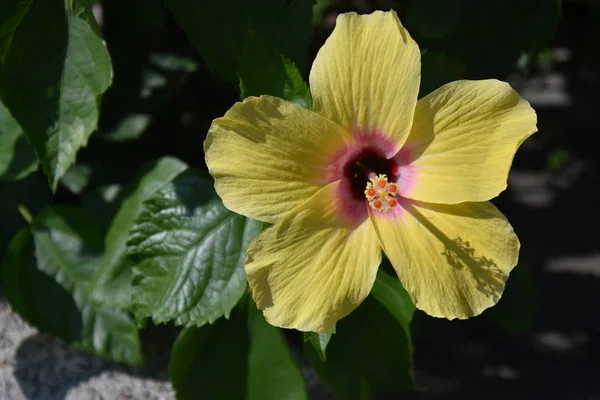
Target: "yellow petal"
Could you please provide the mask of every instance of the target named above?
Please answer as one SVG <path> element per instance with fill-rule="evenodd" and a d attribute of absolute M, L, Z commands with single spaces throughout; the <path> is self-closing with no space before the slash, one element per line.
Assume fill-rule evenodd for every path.
<path fill-rule="evenodd" d="M 334 31 L 317 54 L 310 73 L 310 86 L 313 99 L 313 110 L 336 122 L 347 130 L 364 135 L 382 133 L 392 138 L 399 148 L 408 136 L 417 99 L 420 81 L 420 49 L 401 24 L 395 12 L 385 12 L 377 11 L 369 15 L 358 15 L 354 13 L 342 14 L 338 16 Z"/>
<path fill-rule="evenodd" d="M 307 331 L 324 332 L 340 319 L 347 315 L 364 300 L 372 288 L 381 259 L 381 248 L 369 218 L 358 221 L 347 220 L 338 212 L 336 195 L 339 185 L 338 181 L 326 186 L 308 201 L 294 210 L 282 220 L 263 232 L 251 243 L 245 268 L 255 301 L 269 323 L 281 327 Z"/>
<path fill-rule="evenodd" d="M 456 318 L 464 319 L 477 315 L 498 302 L 509 274 L 517 262 L 520 245 L 518 240 L 506 218 L 489 202 L 473 203 L 464 203 L 456 205 L 437 205 L 404 200 L 394 216 L 372 212 L 371 217 L 384 250 L 403 284 L 417 307 L 432 316 L 451 319 Z"/>
<path fill-rule="evenodd" d="M 261 221 L 272 222 L 315 194 L 323 184 L 323 177 L 327 174 L 328 154 L 335 153 L 351 136 L 334 123 L 313 112 L 294 104 L 275 97 L 262 96 L 249 98 L 235 104 L 224 116 L 213 121 L 204 144 L 207 165 L 210 173 L 215 178 L 215 188 L 227 208 L 238 213 Z"/>
<path fill-rule="evenodd" d="M 506 83 L 495 80 L 478 81 L 456 81 L 443 86 L 418 102 L 411 133 L 401 153 L 405 165 L 399 170 L 403 186 L 409 188 L 401 194 L 406 197 L 428 202 L 451 204 L 469 201 L 484 201 L 493 198 L 506 188 L 508 173 L 515 153 L 523 141 L 537 130 L 535 111 Z"/>

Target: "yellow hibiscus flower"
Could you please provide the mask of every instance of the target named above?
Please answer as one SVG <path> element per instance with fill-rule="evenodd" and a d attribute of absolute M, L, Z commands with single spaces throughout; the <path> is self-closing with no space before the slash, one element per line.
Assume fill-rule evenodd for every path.
<path fill-rule="evenodd" d="M 417 101 L 420 79 L 420 50 L 393 11 L 361 15 L 353 13 L 339 15 L 335 29 L 317 55 L 310 73 L 310 86 L 314 104 L 313 111 L 272 96 L 251 97 L 234 105 L 223 117 L 214 120 L 205 142 L 206 162 L 225 207 L 248 217 L 275 224 L 255 238 L 248 248 L 245 269 L 255 302 L 272 325 L 322 333 L 357 307 L 371 291 L 384 251 L 416 306 L 431 316 L 463 319 L 479 314 L 499 300 L 510 272 L 517 262 L 520 244 L 508 221 L 489 201 L 505 189 L 512 158 L 520 144 L 536 130 L 536 113 L 508 84 L 495 80 L 452 82 Z"/>

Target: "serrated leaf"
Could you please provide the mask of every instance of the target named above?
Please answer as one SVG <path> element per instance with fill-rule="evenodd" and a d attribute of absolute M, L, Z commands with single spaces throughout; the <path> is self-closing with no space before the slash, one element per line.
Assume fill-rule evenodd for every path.
<path fill-rule="evenodd" d="M 109 55 L 93 22 L 93 16 L 76 1 L 52 0 L 30 0 L 26 1 L 3 1 L 0 9 L 0 96 L 8 109 L 22 127 L 54 190 L 60 178 L 74 161 L 78 150 L 87 144 L 88 139 L 97 126 L 99 101 L 101 96 L 110 85 L 112 77 Z"/>
<path fill-rule="evenodd" d="M 249 320 L 250 344 L 247 399 L 254 400 L 307 399 L 307 393 L 306 384 L 302 374 L 286 343 L 282 330 L 273 326 L 266 322 L 262 314 L 256 307 L 253 301 L 249 301 Z"/>
<path fill-rule="evenodd" d="M 156 324 L 172 320 L 178 325 L 197 326 L 213 322 L 222 316 L 227 316 L 245 292 L 247 285 L 243 265 L 248 244 L 261 229 L 260 223 L 233 213 L 226 209 L 214 191 L 213 184 L 198 172 L 188 170 L 180 175 L 144 203 L 141 213 L 132 229 L 128 244 L 128 255 L 135 266 L 134 295 L 133 301 L 136 314 L 139 318 L 151 317 Z"/>
<path fill-rule="evenodd" d="M 312 108 L 312 100 L 310 92 L 295 64 L 265 44 L 264 40 L 254 35 L 248 35 L 240 62 L 239 73 L 241 98 L 265 94 L 279 97 L 298 104 L 306 108 Z"/>
<path fill-rule="evenodd" d="M 336 333 L 336 325 L 333 325 L 329 330 L 324 333 L 308 332 L 304 333 L 304 342 L 310 342 L 322 361 L 327 361 L 326 353 L 326 349 L 328 344 L 331 339 L 332 335 Z"/>
<path fill-rule="evenodd" d="M 130 304 L 132 272 L 131 265 L 127 262 L 126 251 L 126 243 L 131 229 L 142 210 L 143 202 L 186 169 L 187 165 L 177 159 L 169 157 L 164 157 L 148 165 L 141 170 L 130 184 L 127 189 L 120 193 L 116 200 L 120 205 L 105 237 L 105 248 L 103 256 L 94 276 L 91 289 L 93 297 L 99 301 L 109 302 L 119 309 L 127 308 Z"/>
<path fill-rule="evenodd" d="M 33 151 L 28 144 L 22 129 L 18 123 L 11 115 L 4 105 L 0 101 L 0 181 L 9 181 L 22 179 L 34 172 L 37 168 L 37 160 Z"/>
<path fill-rule="evenodd" d="M 45 209 L 35 220 L 31 226 L 20 231 L 11 243 L 4 261 L 3 276 L 7 296 L 12 306 L 23 318 L 43 331 L 53 334 L 72 344 L 115 361 L 139 366 L 143 361 L 140 343 L 135 322 L 128 314 L 109 305 L 94 301 L 90 294 L 91 280 L 101 259 L 102 249 L 102 232 L 80 209 L 64 206 Z"/>

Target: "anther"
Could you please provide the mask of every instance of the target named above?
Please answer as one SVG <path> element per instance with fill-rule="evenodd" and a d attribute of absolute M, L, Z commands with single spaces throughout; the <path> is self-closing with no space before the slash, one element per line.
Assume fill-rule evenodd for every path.
<path fill-rule="evenodd" d="M 396 183 L 389 183 L 386 175 L 382 174 L 377 176 L 370 177 L 370 180 L 367 184 L 365 192 L 365 196 L 370 206 L 375 209 L 381 212 L 385 212 L 392 208 L 397 206 L 398 203 L 396 197 L 398 193 L 398 187 Z"/>

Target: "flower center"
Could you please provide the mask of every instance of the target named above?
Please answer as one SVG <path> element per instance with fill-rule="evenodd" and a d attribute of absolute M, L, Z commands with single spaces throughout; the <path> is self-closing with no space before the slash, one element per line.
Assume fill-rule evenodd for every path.
<path fill-rule="evenodd" d="M 398 188 L 397 184 L 388 182 L 387 176 L 384 173 L 378 176 L 370 178 L 370 182 L 368 182 L 364 193 L 369 205 L 374 209 L 380 212 L 384 212 L 389 210 L 397 205 L 397 201 L 396 197 L 398 193 Z"/>
<path fill-rule="evenodd" d="M 376 149 L 372 148 L 364 148 L 355 156 L 346 163 L 344 169 L 344 176 L 350 183 L 350 189 L 352 198 L 358 202 L 364 202 L 365 197 L 372 208 L 376 209 L 382 212 L 389 210 L 397 205 L 398 185 L 396 183 L 399 177 L 399 168 L 395 161 L 388 159 Z"/>

